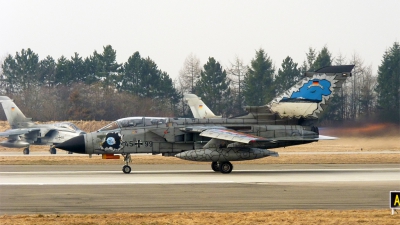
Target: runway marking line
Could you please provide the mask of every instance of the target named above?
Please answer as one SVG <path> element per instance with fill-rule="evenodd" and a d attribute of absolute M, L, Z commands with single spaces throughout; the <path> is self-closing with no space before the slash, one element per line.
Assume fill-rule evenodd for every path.
<path fill-rule="evenodd" d="M 234 170 L 234 172 L 326 172 L 333 171 L 331 172 L 340 171 L 347 171 L 351 172 L 362 171 L 389 171 L 396 170 L 400 171 L 400 168 L 363 168 L 353 169 L 348 169 L 288 169 L 266 170 Z M 0 172 L 0 174 L 58 174 L 74 174 L 93 173 L 97 173 L 101 174 L 106 173 L 111 174 L 118 173 L 122 173 L 118 170 L 112 171 L 93 171 L 89 170 L 87 171 L 36 171 L 14 172 Z M 164 174 L 173 173 L 215 173 L 214 171 L 208 170 L 162 170 L 158 171 L 132 171 L 131 174 L 156 174 L 160 173 Z"/>
<path fill-rule="evenodd" d="M 165 181 L 167 182 L 106 182 L 108 183 L 102 182 L 94 182 L 86 183 L 82 182 L 68 183 L 6 183 L 0 184 L 0 186 L 23 186 L 30 185 L 39 186 L 43 186 L 48 185 L 46 186 L 53 185 L 110 185 L 141 184 L 226 184 L 230 183 L 230 184 L 234 183 L 238 183 L 239 182 L 229 181 L 207 181 L 177 182 L 171 182 Z"/>

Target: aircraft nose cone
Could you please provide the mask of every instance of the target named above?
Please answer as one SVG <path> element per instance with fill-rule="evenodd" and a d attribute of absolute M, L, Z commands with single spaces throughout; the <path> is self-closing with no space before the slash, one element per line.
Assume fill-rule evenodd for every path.
<path fill-rule="evenodd" d="M 79 153 L 84 154 L 85 152 L 85 146 L 84 135 L 80 135 L 72 138 L 62 143 L 56 145 L 55 147 L 60 149 L 76 153 Z"/>

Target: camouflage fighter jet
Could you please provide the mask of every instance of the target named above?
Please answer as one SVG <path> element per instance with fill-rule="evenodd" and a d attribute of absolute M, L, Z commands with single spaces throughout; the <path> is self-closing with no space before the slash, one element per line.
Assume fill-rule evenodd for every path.
<path fill-rule="evenodd" d="M 23 153 L 26 154 L 30 154 L 29 145 L 50 145 L 50 154 L 56 154 L 55 144 L 61 143 L 71 138 L 85 133 L 72 123 L 68 122 L 55 123 L 51 124 L 37 124 L 33 122 L 31 118 L 27 118 L 10 98 L 6 96 L 0 96 L 0 102 L 2 105 L 9 124 L 12 129 L 0 133 L 0 137 L 6 137 L 7 141 L 0 142 L 0 145 L 9 148 L 24 148 Z"/>
<path fill-rule="evenodd" d="M 320 135 L 316 123 L 318 118 L 332 98 L 334 94 L 338 92 L 346 78 L 350 76 L 354 65 L 327 66 L 314 72 L 307 72 L 304 78 L 288 90 L 275 98 L 265 106 L 247 106 L 248 115 L 231 118 L 205 118 L 199 114 L 194 116 L 198 118 L 137 117 L 124 118 L 113 122 L 97 131 L 73 138 L 55 146 L 58 148 L 82 154 L 102 154 L 104 159 L 119 158 L 120 153 L 124 158 L 124 165 L 121 170 L 125 173 L 130 173 L 131 154 L 142 153 L 162 154 L 164 156 L 174 156 L 181 159 L 196 161 L 211 162 L 212 170 L 226 174 L 231 172 L 233 168 L 231 161 L 251 160 L 271 156 L 278 156 L 278 153 L 270 150 L 276 148 L 310 143 L 320 140 L 333 138 Z"/>

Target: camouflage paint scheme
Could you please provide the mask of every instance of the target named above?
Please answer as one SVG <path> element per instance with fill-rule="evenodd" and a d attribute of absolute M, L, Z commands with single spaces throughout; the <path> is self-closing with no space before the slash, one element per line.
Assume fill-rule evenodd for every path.
<path fill-rule="evenodd" d="M 271 156 L 278 156 L 278 153 L 268 149 L 271 149 L 314 142 L 323 139 L 331 139 L 330 137 L 320 136 L 316 124 L 318 116 L 324 109 L 334 95 L 341 87 L 345 79 L 350 76 L 354 65 L 347 66 L 333 66 L 322 68 L 314 72 L 308 72 L 304 79 L 266 105 L 262 106 L 252 106 L 246 107 L 247 115 L 230 118 L 217 117 L 197 96 L 190 94 L 185 96 L 196 118 L 139 117 L 130 117 L 117 120 L 97 131 L 73 138 L 55 147 L 83 154 L 123 154 L 125 164 L 122 169 L 124 173 L 130 173 L 130 154 L 141 153 L 161 154 L 165 156 L 173 156 L 187 160 L 212 162 L 211 167 L 215 172 L 230 173 L 233 168 L 231 161 L 249 160 Z"/>
<path fill-rule="evenodd" d="M 85 133 L 72 123 L 68 122 L 55 123 L 51 124 L 37 124 L 33 122 L 31 118 L 27 118 L 10 98 L 6 96 L 0 96 L 0 102 L 2 105 L 8 121 L 12 129 L 0 133 L 0 137 L 6 137 L 7 141 L 0 142 L 0 145 L 10 148 L 24 148 L 23 153 L 25 154 L 29 154 L 29 145 L 48 145 L 52 146 L 63 142 L 77 136 Z M 56 154 L 56 150 L 54 147 L 50 147 L 50 154 Z"/>

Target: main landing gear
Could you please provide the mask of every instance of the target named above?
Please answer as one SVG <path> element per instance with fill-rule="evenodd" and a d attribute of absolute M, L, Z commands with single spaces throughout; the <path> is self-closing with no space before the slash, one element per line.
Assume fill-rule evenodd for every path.
<path fill-rule="evenodd" d="M 212 162 L 211 167 L 215 172 L 220 172 L 226 174 L 231 172 L 233 168 L 233 165 L 228 161 L 224 162 Z"/>
<path fill-rule="evenodd" d="M 30 152 L 29 147 L 23 149 L 23 154 L 25 155 L 29 155 Z"/>
<path fill-rule="evenodd" d="M 51 153 L 49 154 L 56 154 L 56 152 L 57 152 L 55 147 L 54 146 L 50 146 L 49 152 Z"/>
<path fill-rule="evenodd" d="M 132 162 L 131 159 L 131 157 L 129 153 L 125 154 L 122 154 L 122 155 L 124 158 L 124 164 L 126 164 L 122 167 L 122 171 L 126 174 L 129 174 L 131 171 L 131 167 L 129 165 L 130 162 Z"/>

